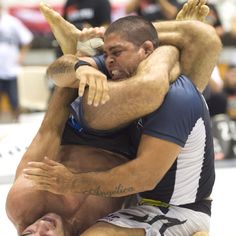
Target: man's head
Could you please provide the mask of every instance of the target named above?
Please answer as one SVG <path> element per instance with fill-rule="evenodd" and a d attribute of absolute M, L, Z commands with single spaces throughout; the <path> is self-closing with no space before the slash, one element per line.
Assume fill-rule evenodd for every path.
<path fill-rule="evenodd" d="M 121 79 L 125 79 L 131 76 L 135 73 L 140 62 L 149 56 L 158 46 L 158 38 L 156 30 L 150 22 L 139 16 L 128 16 L 119 19 L 111 24 L 107 29 L 104 35 L 104 49 L 106 61 L 106 65 L 111 75 L 113 80 Z"/>
<path fill-rule="evenodd" d="M 52 213 L 50 213 L 45 215 L 33 223 L 24 230 L 20 235 L 21 236 L 32 236 L 36 235 L 41 236 L 67 236 L 71 235 L 69 232 L 67 225 L 59 215 Z"/>

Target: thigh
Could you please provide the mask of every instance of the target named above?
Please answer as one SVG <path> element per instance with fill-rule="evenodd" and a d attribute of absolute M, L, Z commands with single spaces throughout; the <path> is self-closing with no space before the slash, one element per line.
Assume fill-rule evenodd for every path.
<path fill-rule="evenodd" d="M 93 235 L 100 236 L 145 236 L 145 230 L 140 228 L 132 228 L 122 227 L 118 226 L 103 222 L 98 222 L 83 233 L 81 236 L 95 236 Z"/>

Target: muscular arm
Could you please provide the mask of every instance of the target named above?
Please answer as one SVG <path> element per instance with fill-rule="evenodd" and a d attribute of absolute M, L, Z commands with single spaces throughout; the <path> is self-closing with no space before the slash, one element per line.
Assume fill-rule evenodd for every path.
<path fill-rule="evenodd" d="M 164 46 L 157 49 L 145 60 L 139 65 L 136 75 L 129 79 L 117 82 L 109 81 L 109 90 L 110 100 L 105 104 L 97 108 L 92 106 L 88 106 L 84 101 L 85 119 L 91 128 L 102 130 L 115 128 L 126 124 L 157 109 L 163 101 L 165 95 L 169 88 L 169 82 L 176 78 L 179 73 L 178 59 L 179 55 L 177 48 Z M 68 56 L 66 55 L 51 65 L 48 70 L 49 76 L 60 86 L 78 87 L 78 80 L 75 79 L 74 65 L 77 59 L 73 56 Z M 87 101 L 86 94 L 84 100 Z M 54 73 L 56 69 L 58 73 Z"/>
<path fill-rule="evenodd" d="M 31 163 L 25 171 L 26 178 L 33 179 L 37 189 L 46 190 L 57 194 L 80 193 L 105 197 L 118 197 L 125 196 L 136 193 L 151 190 L 156 186 L 174 162 L 180 151 L 181 147 L 174 143 L 149 136 L 143 134 L 139 147 L 137 157 L 133 160 L 106 171 L 80 173 L 76 174 L 71 172 L 62 165 L 62 164 L 54 162 L 42 163 Z M 131 175 L 128 173 L 134 173 L 136 174 Z M 130 176 L 127 179 L 127 173 Z"/>
<path fill-rule="evenodd" d="M 124 164 L 105 172 L 93 172 L 75 175 L 70 185 L 71 187 L 70 191 L 75 192 L 80 191 L 86 194 L 103 196 L 104 197 L 112 197 L 127 196 L 127 195 L 141 192 L 151 190 L 157 185 L 174 162 L 180 151 L 181 147 L 171 142 L 155 138 L 147 135 L 143 135 L 139 147 L 137 158 Z M 134 173 L 136 174 L 128 177 L 127 179 L 127 173 Z"/>
<path fill-rule="evenodd" d="M 168 21 L 166 22 L 158 22 L 154 24 L 159 33 L 159 37 L 161 45 L 167 45 L 165 44 L 176 46 L 180 51 L 180 58 L 181 72 L 189 77 L 200 91 L 202 92 L 208 83 L 215 65 L 221 48 L 221 44 L 220 40 L 215 31 L 213 27 L 198 21 Z"/>
<path fill-rule="evenodd" d="M 105 172 L 93 172 L 82 174 L 74 175 L 73 181 L 71 183 L 71 187 L 70 191 L 75 192 L 80 191 L 87 194 L 108 197 L 113 197 L 126 196 L 130 194 L 138 193 L 151 190 L 157 185 L 174 162 L 180 151 L 181 147 L 171 142 L 155 138 L 147 135 L 143 135 L 139 147 L 137 158 L 124 164 Z M 127 177 L 127 173 L 135 173 L 134 175 Z"/>

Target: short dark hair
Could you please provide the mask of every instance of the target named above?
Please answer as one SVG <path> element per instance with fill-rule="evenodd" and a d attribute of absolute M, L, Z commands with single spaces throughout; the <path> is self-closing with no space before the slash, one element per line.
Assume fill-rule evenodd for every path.
<path fill-rule="evenodd" d="M 154 46 L 154 48 L 157 48 L 159 43 L 158 39 L 158 35 L 156 30 L 153 24 L 149 21 L 140 16 L 136 16 L 133 15 L 120 18 L 112 23 L 107 29 L 105 33 L 105 37 L 112 33 L 117 33 L 121 35 L 124 39 L 138 46 L 141 46 L 144 42 L 148 40 L 152 42 Z"/>

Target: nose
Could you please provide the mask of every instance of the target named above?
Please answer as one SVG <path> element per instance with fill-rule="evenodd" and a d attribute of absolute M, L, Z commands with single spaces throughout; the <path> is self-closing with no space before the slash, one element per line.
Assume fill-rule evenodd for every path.
<path fill-rule="evenodd" d="M 106 61 L 108 65 L 112 65 L 114 62 L 114 57 L 110 56 L 107 56 Z"/>

